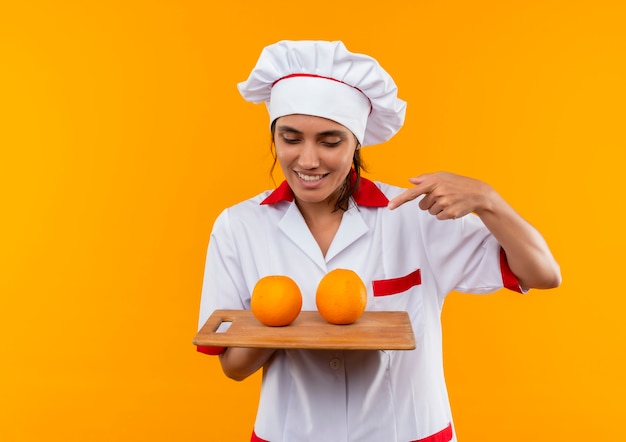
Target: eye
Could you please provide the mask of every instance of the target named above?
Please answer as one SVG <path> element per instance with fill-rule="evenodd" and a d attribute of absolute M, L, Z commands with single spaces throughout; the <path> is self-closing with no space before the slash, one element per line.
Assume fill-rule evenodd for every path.
<path fill-rule="evenodd" d="M 339 146 L 342 142 L 344 140 L 340 139 L 323 139 L 321 142 L 321 144 L 327 147 L 335 147 Z"/>
<path fill-rule="evenodd" d="M 281 136 L 282 140 L 287 144 L 296 144 L 301 141 L 300 140 L 299 138 L 294 138 L 285 136 Z"/>

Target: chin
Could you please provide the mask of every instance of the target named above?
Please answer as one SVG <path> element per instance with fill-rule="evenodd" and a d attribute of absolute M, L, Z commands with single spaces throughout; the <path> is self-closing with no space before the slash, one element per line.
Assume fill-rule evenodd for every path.
<path fill-rule="evenodd" d="M 328 200 L 329 199 L 329 195 L 324 195 L 320 196 L 308 194 L 305 193 L 307 192 L 297 192 L 299 193 L 294 192 L 295 198 L 299 201 L 304 203 L 308 203 L 312 204 L 317 203 L 321 203 Z"/>

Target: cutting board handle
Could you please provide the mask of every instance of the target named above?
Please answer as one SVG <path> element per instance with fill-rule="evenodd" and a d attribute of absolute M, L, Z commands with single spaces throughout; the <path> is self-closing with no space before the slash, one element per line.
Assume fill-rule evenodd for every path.
<path fill-rule="evenodd" d="M 206 323 L 205 326 L 207 329 L 214 333 L 225 333 L 230 327 L 235 319 L 235 316 L 227 311 L 220 310 L 216 310 Z"/>

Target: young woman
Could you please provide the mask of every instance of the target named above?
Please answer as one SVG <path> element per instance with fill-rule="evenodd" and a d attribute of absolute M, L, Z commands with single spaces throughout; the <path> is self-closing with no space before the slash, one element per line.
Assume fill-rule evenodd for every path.
<path fill-rule="evenodd" d="M 532 288 L 551 288 L 560 285 L 560 269 L 541 235 L 511 208 L 493 188 L 481 181 L 445 172 L 421 175 L 410 180 L 414 187 L 404 189 L 361 178 L 360 147 L 384 142 L 393 136 L 404 123 L 406 103 L 398 98 L 394 81 L 373 58 L 349 52 L 341 42 L 307 41 L 282 41 L 264 49 L 248 80 L 238 86 L 247 101 L 267 103 L 276 158 L 287 180 L 278 187 L 224 210 L 214 223 L 208 250 L 199 324 L 203 325 L 214 309 L 249 309 L 251 291 L 259 278 L 273 273 L 291 276 L 303 292 L 303 310 L 315 310 L 315 290 L 323 275 L 335 268 L 354 269 L 368 286 L 368 310 L 406 310 L 410 316 L 417 344 L 415 351 L 343 351 L 230 348 L 199 348 L 203 353 L 218 354 L 225 375 L 240 381 L 264 367 L 262 390 L 252 441 L 396 441 L 447 442 L 455 439 L 443 371 L 440 313 L 448 292 L 487 293 L 505 288 L 522 293 Z"/>

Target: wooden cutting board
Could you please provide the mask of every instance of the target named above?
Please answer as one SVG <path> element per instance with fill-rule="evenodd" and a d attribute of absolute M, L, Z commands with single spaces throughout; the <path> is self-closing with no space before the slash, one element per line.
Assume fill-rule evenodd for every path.
<path fill-rule="evenodd" d="M 193 340 L 193 344 L 203 346 L 234 347 L 282 348 L 303 349 L 384 350 L 413 350 L 416 345 L 411 323 L 406 311 L 366 311 L 355 323 L 347 325 L 334 325 L 327 322 L 315 311 L 302 311 L 294 322 L 287 326 L 279 327 L 271 327 L 261 324 L 249 310 L 215 310 Z M 229 326 L 225 332 L 220 330 L 225 326 Z"/>

